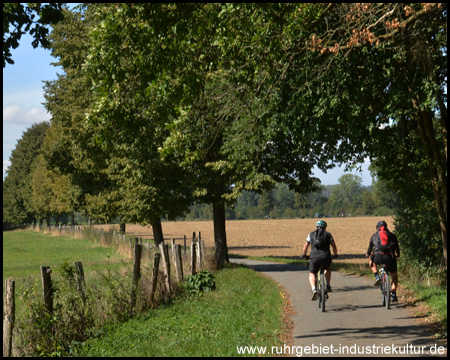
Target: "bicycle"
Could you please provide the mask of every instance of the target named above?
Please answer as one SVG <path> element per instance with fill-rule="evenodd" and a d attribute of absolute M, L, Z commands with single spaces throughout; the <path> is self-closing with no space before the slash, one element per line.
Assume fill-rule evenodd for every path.
<path fill-rule="evenodd" d="M 390 309 L 391 293 L 390 275 L 386 268 L 386 264 L 383 264 L 381 271 L 381 277 L 382 281 L 380 287 L 382 295 L 382 300 L 383 306 L 386 306 L 386 309 Z"/>
<path fill-rule="evenodd" d="M 316 282 L 315 286 L 318 293 L 318 306 L 321 310 L 321 312 L 325 312 L 326 306 L 326 300 L 328 299 L 326 278 L 324 274 L 325 268 L 321 264 L 320 270 L 318 274 L 318 276 L 316 276 Z M 306 260 L 310 260 L 310 256 L 303 256 L 302 258 Z M 337 256 L 332 255 L 332 259 L 335 259 Z"/>

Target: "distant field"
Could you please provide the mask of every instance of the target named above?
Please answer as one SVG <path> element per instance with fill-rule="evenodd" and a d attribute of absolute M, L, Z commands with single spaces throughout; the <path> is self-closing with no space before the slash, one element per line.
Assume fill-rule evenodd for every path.
<path fill-rule="evenodd" d="M 49 266 L 53 269 L 60 267 L 66 262 L 71 264 L 76 261 L 82 261 L 86 277 L 95 269 L 102 269 L 118 267 L 122 260 L 130 261 L 116 253 L 113 249 L 105 248 L 86 239 L 73 238 L 68 236 L 54 236 L 50 234 L 45 234 L 33 231 L 13 231 L 11 232 L 3 232 L 3 281 L 8 278 L 19 279 L 30 277 L 39 277 L 40 273 L 40 266 Z"/>
<path fill-rule="evenodd" d="M 309 232 L 315 230 L 315 219 L 293 219 L 291 220 L 241 220 L 227 221 L 227 238 L 229 253 L 250 256 L 277 256 L 287 257 L 300 256 L 305 241 Z M 340 256 L 338 261 L 357 263 L 366 263 L 365 255 L 371 235 L 375 232 L 376 223 L 381 219 L 374 217 L 350 217 L 348 218 L 330 218 L 326 219 L 328 226 L 327 230 L 332 233 L 338 247 L 338 251 Z M 164 222 L 162 226 L 165 239 L 177 238 L 177 243 L 185 234 L 188 239 L 192 238 L 192 233 L 200 231 L 203 239 L 208 247 L 214 246 L 213 225 L 212 221 L 199 221 L 187 222 L 181 221 L 179 222 Z M 126 230 L 127 234 L 146 239 L 153 238 L 151 227 L 146 227 L 135 225 L 127 225 Z M 392 217 L 383 217 L 390 229 L 394 229 Z M 108 224 L 95 227 L 104 228 L 109 228 Z"/>

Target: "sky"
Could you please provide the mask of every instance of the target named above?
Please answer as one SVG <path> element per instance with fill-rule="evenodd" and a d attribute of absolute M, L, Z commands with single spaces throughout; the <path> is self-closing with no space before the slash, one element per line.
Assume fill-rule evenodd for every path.
<path fill-rule="evenodd" d="M 43 81 L 55 80 L 58 73 L 63 74 L 61 69 L 50 64 L 57 60 L 52 57 L 50 51 L 39 47 L 34 50 L 31 44 L 32 38 L 28 34 L 21 37 L 19 47 L 11 52 L 14 65 L 8 64 L 3 69 L 3 180 L 5 176 L 5 171 L 10 164 L 10 154 L 23 134 L 32 124 L 50 120 L 51 116 L 47 112 L 42 104 L 45 100 L 43 94 Z M 339 179 L 344 173 L 345 164 L 324 173 L 317 168 L 313 169 L 314 176 L 318 177 L 324 185 L 333 185 L 339 183 Z M 349 172 L 362 178 L 362 185 L 369 186 L 373 183 L 368 167 L 371 164 L 367 161 L 362 164 L 362 172 L 357 170 Z"/>

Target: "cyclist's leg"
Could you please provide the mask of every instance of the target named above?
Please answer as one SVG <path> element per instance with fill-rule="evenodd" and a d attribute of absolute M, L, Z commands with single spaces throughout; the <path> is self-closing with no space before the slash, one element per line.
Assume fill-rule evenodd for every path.
<path fill-rule="evenodd" d="M 309 271 L 309 280 L 311 287 L 312 290 L 314 290 L 316 282 L 316 276 L 318 272 L 320 267 L 317 261 L 318 260 L 314 258 L 310 258 Z"/>
<path fill-rule="evenodd" d="M 328 286 L 330 286 L 331 282 L 331 267 L 327 267 L 329 268 L 326 268 L 325 272 L 325 276 L 327 283 Z"/>
<path fill-rule="evenodd" d="M 309 270 L 309 281 L 311 286 L 312 292 L 312 300 L 317 300 L 318 294 L 316 288 L 316 281 L 318 272 L 320 269 L 320 260 L 319 262 L 317 258 L 312 258 L 310 259 Z"/>
<path fill-rule="evenodd" d="M 374 274 L 378 274 L 378 269 L 377 265 L 374 260 L 375 260 L 375 256 L 373 254 L 369 259 L 369 266 L 370 266 L 372 271 Z"/>
<path fill-rule="evenodd" d="M 375 254 L 370 257 L 370 261 L 372 261 L 372 264 L 371 269 L 374 275 L 375 279 L 374 287 L 380 285 L 381 281 L 381 278 L 378 273 L 378 264 L 381 264 L 381 259 L 379 255 Z"/>
<path fill-rule="evenodd" d="M 392 283 L 391 289 L 393 293 L 396 293 L 397 288 L 398 284 L 398 279 L 397 272 L 393 273 L 391 273 Z"/>
<path fill-rule="evenodd" d="M 391 275 L 392 282 L 391 289 L 394 294 L 396 293 L 397 288 L 398 284 L 397 267 L 397 263 L 396 259 L 391 257 L 387 263 L 387 268 Z"/>
<path fill-rule="evenodd" d="M 311 286 L 312 291 L 314 289 L 316 285 L 315 286 L 316 282 L 316 277 L 317 275 L 315 273 L 311 272 L 309 274 L 309 282 Z"/>
<path fill-rule="evenodd" d="M 325 276 L 327 284 L 327 288 L 331 290 L 331 272 L 332 274 L 331 268 L 332 258 L 330 253 L 324 260 L 323 265 L 325 269 Z"/>
<path fill-rule="evenodd" d="M 316 279 L 318 275 L 317 273 L 311 272 L 309 274 L 309 280 L 311 287 L 312 295 L 311 300 L 317 300 L 318 296 L 318 291 L 316 288 Z"/>

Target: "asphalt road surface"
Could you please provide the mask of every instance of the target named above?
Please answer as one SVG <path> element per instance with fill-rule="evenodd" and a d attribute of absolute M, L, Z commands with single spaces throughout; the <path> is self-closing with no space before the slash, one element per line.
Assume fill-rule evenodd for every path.
<path fill-rule="evenodd" d="M 296 265 L 289 265 L 242 259 L 231 259 L 232 262 L 248 266 L 271 277 L 285 287 L 290 296 L 293 311 L 292 320 L 294 324 L 293 337 L 293 344 L 287 344 L 281 348 L 271 350 L 275 356 L 281 354 L 295 356 L 345 357 L 356 356 L 375 357 L 435 356 L 447 354 L 446 344 L 433 339 L 428 329 L 418 325 L 417 320 L 401 302 L 392 305 L 388 311 L 382 304 L 380 289 L 373 286 L 374 279 L 333 272 L 331 282 L 332 290 L 326 303 L 326 310 L 323 314 L 318 307 L 317 301 L 311 301 L 311 290 L 308 279 L 308 268 Z"/>

